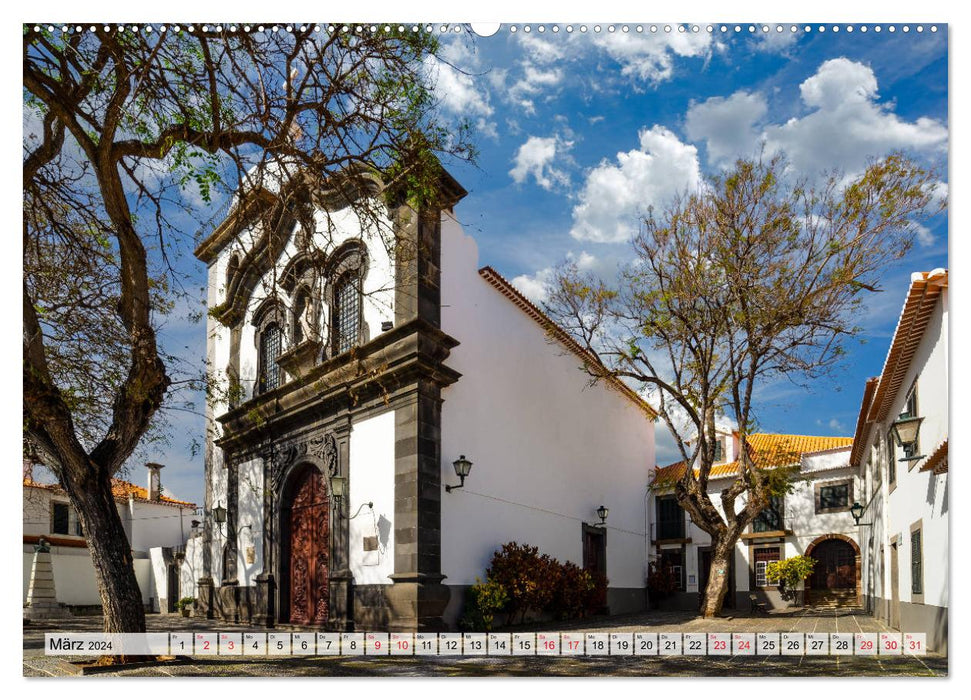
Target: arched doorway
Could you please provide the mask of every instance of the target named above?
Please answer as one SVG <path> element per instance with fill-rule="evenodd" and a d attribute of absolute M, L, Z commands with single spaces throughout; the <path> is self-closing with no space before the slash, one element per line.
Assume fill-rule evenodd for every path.
<path fill-rule="evenodd" d="M 296 468 L 287 491 L 289 495 L 282 513 L 284 553 L 282 564 L 284 601 L 290 624 L 320 626 L 328 621 L 329 595 L 330 533 L 329 522 L 329 501 L 324 477 L 314 465 L 305 464 Z"/>
<path fill-rule="evenodd" d="M 816 561 L 813 573 L 806 582 L 807 600 L 811 605 L 859 605 L 860 583 L 860 549 L 850 538 L 840 535 L 827 535 L 817 539 L 806 549 L 806 555 Z"/>

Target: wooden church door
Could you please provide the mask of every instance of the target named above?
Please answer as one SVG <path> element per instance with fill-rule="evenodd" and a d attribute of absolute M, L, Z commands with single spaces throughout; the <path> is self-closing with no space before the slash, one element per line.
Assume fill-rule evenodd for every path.
<path fill-rule="evenodd" d="M 290 551 L 289 578 L 290 624 L 321 625 L 328 619 L 329 591 L 328 578 L 329 556 L 329 539 L 328 502 L 324 478 L 318 470 L 311 466 L 304 470 L 294 487 L 290 513 Z"/>

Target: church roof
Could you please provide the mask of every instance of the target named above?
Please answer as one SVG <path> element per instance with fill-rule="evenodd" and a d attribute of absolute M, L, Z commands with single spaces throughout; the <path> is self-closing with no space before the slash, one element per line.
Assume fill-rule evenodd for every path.
<path fill-rule="evenodd" d="M 479 271 L 480 276 L 527 315 L 544 328 L 548 334 L 590 366 L 606 369 L 599 360 L 581 346 L 560 326 L 528 299 L 498 272 L 490 266 L 484 266 Z M 614 376 L 604 376 L 603 380 L 642 410 L 652 419 L 658 417 L 655 409 L 627 384 Z"/>
<path fill-rule="evenodd" d="M 147 490 L 132 483 L 114 477 L 111 481 L 113 497 L 117 500 L 128 500 L 129 496 L 137 501 L 190 508 L 195 509 L 197 504 L 170 498 L 162 494 L 157 501 L 149 499 Z M 25 476 L 23 482 L 24 487 L 42 489 L 64 493 L 60 485 L 56 484 L 43 483 L 35 481 L 29 476 Z"/>
<path fill-rule="evenodd" d="M 804 455 L 853 446 L 853 437 L 804 436 L 800 435 L 757 433 L 747 436 L 749 454 L 755 466 L 762 469 L 789 465 L 799 462 Z M 653 483 L 656 486 L 673 484 L 684 474 L 685 464 L 683 460 L 667 466 L 656 468 Z M 727 463 L 713 465 L 709 473 L 709 479 L 736 475 L 740 469 L 738 460 Z"/>

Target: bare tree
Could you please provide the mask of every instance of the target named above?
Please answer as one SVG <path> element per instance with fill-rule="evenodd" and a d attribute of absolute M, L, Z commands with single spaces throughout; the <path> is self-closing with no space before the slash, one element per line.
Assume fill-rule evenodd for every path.
<path fill-rule="evenodd" d="M 114 27 L 63 33 L 24 27 L 24 216 L 23 363 L 25 436 L 65 489 L 81 520 L 99 583 L 107 632 L 143 632 L 146 621 L 130 552 L 109 484 L 146 434 L 171 389 L 170 362 L 156 338 L 160 320 L 184 291 L 182 258 L 192 251 L 186 213 L 199 216 L 218 192 L 267 187 L 267 173 L 277 185 L 279 204 L 267 213 L 268 230 L 282 207 L 294 207 L 283 191 L 331 189 L 330 196 L 344 196 L 337 173 L 380 177 L 403 197 L 430 198 L 440 154 L 471 158 L 466 125 L 447 127 L 438 121 L 425 66 L 438 47 L 431 34 L 381 25 L 375 33 L 364 27 L 341 27 L 326 32 L 309 25 L 250 33 L 235 27 Z M 347 187 L 347 205 L 379 221 L 374 200 L 354 198 Z"/>
<path fill-rule="evenodd" d="M 909 251 L 918 221 L 935 207 L 934 175 L 896 153 L 870 165 L 862 175 L 850 181 L 836 173 L 814 187 L 790 177 L 782 157 L 756 162 L 739 160 L 730 172 L 709 179 L 697 193 L 680 197 L 660 215 L 650 211 L 633 243 L 633 260 L 613 286 L 568 264 L 556 274 L 546 310 L 599 361 L 584 365 L 595 381 L 608 375 L 625 379 L 647 389 L 676 440 L 686 468 L 674 487 L 678 503 L 711 538 L 711 570 L 700 610 L 708 618 L 720 612 L 727 589 L 730 558 L 739 536 L 774 496 L 791 489 L 792 455 L 766 456 L 756 464 L 746 442 L 759 416 L 759 386 L 779 378 L 802 382 L 818 377 L 833 367 L 856 332 L 855 321 L 866 293 L 877 291 L 881 271 Z M 708 481 L 716 452 L 716 419 L 723 415 L 736 421 L 741 443 L 738 474 L 713 503 Z"/>

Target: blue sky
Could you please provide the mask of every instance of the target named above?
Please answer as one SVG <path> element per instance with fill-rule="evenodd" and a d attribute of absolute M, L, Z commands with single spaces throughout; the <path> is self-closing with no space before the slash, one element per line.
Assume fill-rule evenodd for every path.
<path fill-rule="evenodd" d="M 429 64 L 445 116 L 467 116 L 475 125 L 480 155 L 475 165 L 446 164 L 469 193 L 455 213 L 479 244 L 480 264 L 491 264 L 536 301 L 543 301 L 543 283 L 552 267 L 567 258 L 608 277 L 628 255 L 628 238 L 636 229 L 638 213 L 728 165 L 738 156 L 753 156 L 763 142 L 768 150 L 784 150 L 796 170 L 811 175 L 832 168 L 859 173 L 869 159 L 900 149 L 947 175 L 948 113 L 946 30 L 917 32 L 859 31 L 802 31 L 747 31 L 722 31 L 677 32 L 630 24 L 629 31 L 568 31 L 510 31 L 507 24 L 491 38 L 447 38 L 442 49 L 446 64 Z M 879 374 L 912 271 L 948 267 L 947 219 L 942 215 L 926 222 L 910 256 L 884 274 L 883 291 L 870 297 L 859 342 L 850 342 L 848 358 L 829 377 L 807 389 L 782 382 L 761 392 L 761 430 L 821 435 L 852 435 L 865 378 Z M 162 481 L 177 496 L 202 502 L 202 457 L 189 452 L 191 439 L 202 440 L 204 423 L 197 413 L 171 413 L 175 431 L 171 444 L 153 457 L 168 465 Z M 186 321 L 181 314 L 170 318 L 162 335 L 167 348 L 198 360 L 205 354 L 205 324 Z M 672 438 L 658 425 L 658 463 L 676 460 Z M 201 287 L 206 276 L 202 263 L 185 260 Z M 135 469 L 131 479 L 142 484 L 144 469 Z"/>

